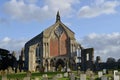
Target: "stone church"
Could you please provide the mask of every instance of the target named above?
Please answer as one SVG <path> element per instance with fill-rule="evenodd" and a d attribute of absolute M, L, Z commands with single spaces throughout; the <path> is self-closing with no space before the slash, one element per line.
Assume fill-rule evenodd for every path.
<path fill-rule="evenodd" d="M 77 51 L 82 49 L 82 48 L 76 41 L 75 37 L 75 33 L 71 30 L 65 25 L 62 22 L 58 11 L 56 17 L 56 22 L 51 26 L 46 29 L 42 32 L 30 40 L 25 44 L 24 55 L 25 53 L 25 69 L 31 71 L 35 71 L 40 68 L 44 67 L 46 71 L 50 71 L 53 70 L 53 67 L 56 71 L 60 67 L 64 68 L 71 67 L 71 69 L 74 69 L 75 67 L 76 61 Z"/>

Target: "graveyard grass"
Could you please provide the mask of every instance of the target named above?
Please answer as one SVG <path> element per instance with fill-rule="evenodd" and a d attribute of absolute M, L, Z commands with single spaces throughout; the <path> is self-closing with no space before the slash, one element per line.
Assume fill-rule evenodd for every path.
<path fill-rule="evenodd" d="M 39 77 L 41 79 L 43 74 L 47 74 L 49 79 L 50 79 L 57 74 L 63 74 L 65 72 L 46 72 L 42 73 L 38 72 L 33 72 L 31 78 L 34 79 L 35 77 Z M 23 73 L 9 74 L 7 76 L 8 79 L 24 79 L 22 78 L 26 77 L 27 74 L 25 73 L 27 72 L 23 72 Z M 60 80 L 70 80 L 67 78 L 59 78 L 61 79 L 57 79 Z M 0 80 L 1 80 L 1 74 L 0 76 Z"/>
<path fill-rule="evenodd" d="M 34 79 L 36 77 L 40 78 L 42 80 L 42 76 L 43 74 L 47 74 L 49 79 L 51 79 L 57 74 L 64 74 L 66 72 L 43 72 L 45 73 L 39 72 L 32 72 L 31 76 L 32 74 L 31 78 Z M 24 72 L 20 73 L 8 74 L 7 77 L 9 79 L 24 79 L 22 78 L 26 77 L 27 73 L 26 75 L 26 72 Z M 69 78 L 66 78 L 62 77 L 64 78 L 60 78 L 57 80 L 69 80 Z M 100 80 L 98 77 L 98 75 L 95 75 L 95 80 Z M 91 78 L 87 76 L 87 79 L 85 80 L 89 80 Z M 72 72 L 76 74 L 77 74 L 77 71 Z M 107 76 L 111 76 L 110 73 L 109 75 L 105 75 Z M 1 74 L 0 76 L 0 80 L 1 80 Z M 78 77 L 77 75 L 76 77 Z"/>

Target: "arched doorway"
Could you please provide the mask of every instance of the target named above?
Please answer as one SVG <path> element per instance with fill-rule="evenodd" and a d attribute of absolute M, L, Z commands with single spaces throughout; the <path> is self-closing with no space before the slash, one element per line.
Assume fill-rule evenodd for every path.
<path fill-rule="evenodd" d="M 56 71 L 61 71 L 65 66 L 65 64 L 63 60 L 62 59 L 58 59 L 56 63 L 56 67 L 55 65 Z"/>

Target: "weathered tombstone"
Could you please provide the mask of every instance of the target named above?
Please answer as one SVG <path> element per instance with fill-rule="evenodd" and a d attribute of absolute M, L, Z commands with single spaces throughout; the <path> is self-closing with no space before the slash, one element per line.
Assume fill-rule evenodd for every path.
<path fill-rule="evenodd" d="M 86 74 L 80 74 L 80 80 L 86 80 Z"/>
<path fill-rule="evenodd" d="M 3 77 L 2 75 L 2 80 L 7 80 L 7 76 L 5 74 Z"/>
<path fill-rule="evenodd" d="M 93 74 L 93 73 L 89 68 L 86 72 L 86 76 L 87 76 L 91 77 Z"/>
<path fill-rule="evenodd" d="M 7 80 L 6 72 L 5 71 L 1 71 L 2 79 L 3 80 Z"/>
<path fill-rule="evenodd" d="M 70 80 L 75 80 L 75 74 L 73 73 L 71 73 L 70 78 Z"/>
<path fill-rule="evenodd" d="M 47 74 L 43 74 L 42 76 L 42 80 L 48 80 L 48 78 Z"/>
<path fill-rule="evenodd" d="M 107 70 L 105 69 L 103 69 L 103 74 L 106 74 Z"/>
<path fill-rule="evenodd" d="M 119 80 L 120 80 L 120 72 L 118 72 L 114 73 L 117 75 L 115 76 L 119 76 L 118 79 Z"/>
<path fill-rule="evenodd" d="M 13 71 L 11 67 L 9 67 L 8 70 L 8 74 L 14 73 L 13 72 Z"/>
<path fill-rule="evenodd" d="M 45 68 L 45 72 L 48 72 L 48 70 L 46 66 Z"/>
<path fill-rule="evenodd" d="M 52 72 L 55 72 L 55 67 L 52 67 Z"/>
<path fill-rule="evenodd" d="M 67 72 L 70 72 L 71 71 L 70 68 L 67 68 Z"/>
<path fill-rule="evenodd" d="M 81 74 L 80 70 L 78 70 L 77 75 L 80 76 L 80 72 Z"/>
<path fill-rule="evenodd" d="M 57 78 L 62 78 L 64 76 L 61 74 L 57 74 Z"/>
<path fill-rule="evenodd" d="M 98 76 L 100 79 L 103 75 L 103 72 L 101 71 L 98 72 Z"/>
<path fill-rule="evenodd" d="M 38 76 L 37 78 L 36 76 L 34 80 L 39 80 Z"/>
<path fill-rule="evenodd" d="M 24 77 L 23 80 L 30 80 L 30 77 Z"/>
<path fill-rule="evenodd" d="M 114 70 L 114 80 L 119 80 L 119 76 L 115 74 L 119 71 L 118 70 Z"/>
<path fill-rule="evenodd" d="M 57 76 L 53 76 L 52 80 L 57 80 L 58 79 Z"/>
<path fill-rule="evenodd" d="M 102 75 L 101 80 L 107 80 L 107 76 L 103 76 Z"/>
<path fill-rule="evenodd" d="M 108 74 L 113 75 L 113 72 L 112 71 L 108 71 Z"/>
<path fill-rule="evenodd" d="M 27 77 L 31 77 L 31 72 L 29 70 L 27 73 Z"/>
<path fill-rule="evenodd" d="M 68 77 L 68 73 L 66 73 L 68 72 L 64 73 L 64 77 Z"/>

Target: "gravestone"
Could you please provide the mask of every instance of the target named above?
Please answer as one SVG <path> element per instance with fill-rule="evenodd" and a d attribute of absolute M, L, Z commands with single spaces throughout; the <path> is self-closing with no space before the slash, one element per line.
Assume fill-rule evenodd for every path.
<path fill-rule="evenodd" d="M 73 73 L 71 73 L 70 78 L 70 80 L 75 80 L 75 74 Z"/>
<path fill-rule="evenodd" d="M 77 75 L 80 76 L 80 72 L 81 74 L 80 70 L 78 70 Z"/>
<path fill-rule="evenodd" d="M 105 69 L 103 69 L 103 74 L 106 74 L 107 70 Z"/>
<path fill-rule="evenodd" d="M 115 76 L 119 76 L 118 79 L 119 80 L 120 80 L 120 72 L 118 72 L 114 73 L 117 75 Z"/>
<path fill-rule="evenodd" d="M 103 76 L 102 75 L 101 80 L 107 80 L 107 76 Z"/>
<path fill-rule="evenodd" d="M 47 74 L 43 74 L 42 76 L 42 80 L 48 80 L 48 78 Z"/>
<path fill-rule="evenodd" d="M 58 80 L 57 76 L 56 75 L 51 79 L 54 80 Z"/>
<path fill-rule="evenodd" d="M 86 80 L 86 74 L 80 74 L 80 80 Z"/>
<path fill-rule="evenodd" d="M 30 77 L 24 77 L 23 80 L 30 80 Z"/>
<path fill-rule="evenodd" d="M 2 76 L 2 80 L 7 80 L 7 76 L 5 75 L 6 76 Z"/>
<path fill-rule="evenodd" d="M 114 70 L 114 80 L 119 80 L 119 76 L 115 74 L 119 71 L 118 70 Z"/>
<path fill-rule="evenodd" d="M 103 72 L 101 71 L 98 72 L 98 76 L 100 79 L 103 75 Z"/>
<path fill-rule="evenodd" d="M 89 77 L 93 76 L 93 72 L 92 71 L 88 69 L 86 72 L 86 76 L 90 76 Z"/>
<path fill-rule="evenodd" d="M 65 79 L 67 76 L 68 78 L 68 73 L 67 72 L 65 73 L 64 74 Z"/>
<path fill-rule="evenodd" d="M 8 74 L 14 73 L 13 72 L 13 71 L 11 67 L 9 67 L 8 70 Z"/>
<path fill-rule="evenodd" d="M 34 80 L 41 80 L 37 77 L 36 76 Z"/>
<path fill-rule="evenodd" d="M 71 71 L 70 68 L 67 68 L 67 72 L 70 72 Z"/>
<path fill-rule="evenodd" d="M 55 72 L 55 67 L 52 67 L 52 72 Z"/>
<path fill-rule="evenodd" d="M 31 77 L 31 72 L 29 70 L 27 73 L 27 77 Z"/>
<path fill-rule="evenodd" d="M 57 78 L 62 78 L 64 76 L 61 74 L 57 74 Z"/>
<path fill-rule="evenodd" d="M 2 79 L 3 80 L 7 80 L 7 76 L 5 71 L 1 71 Z"/>

